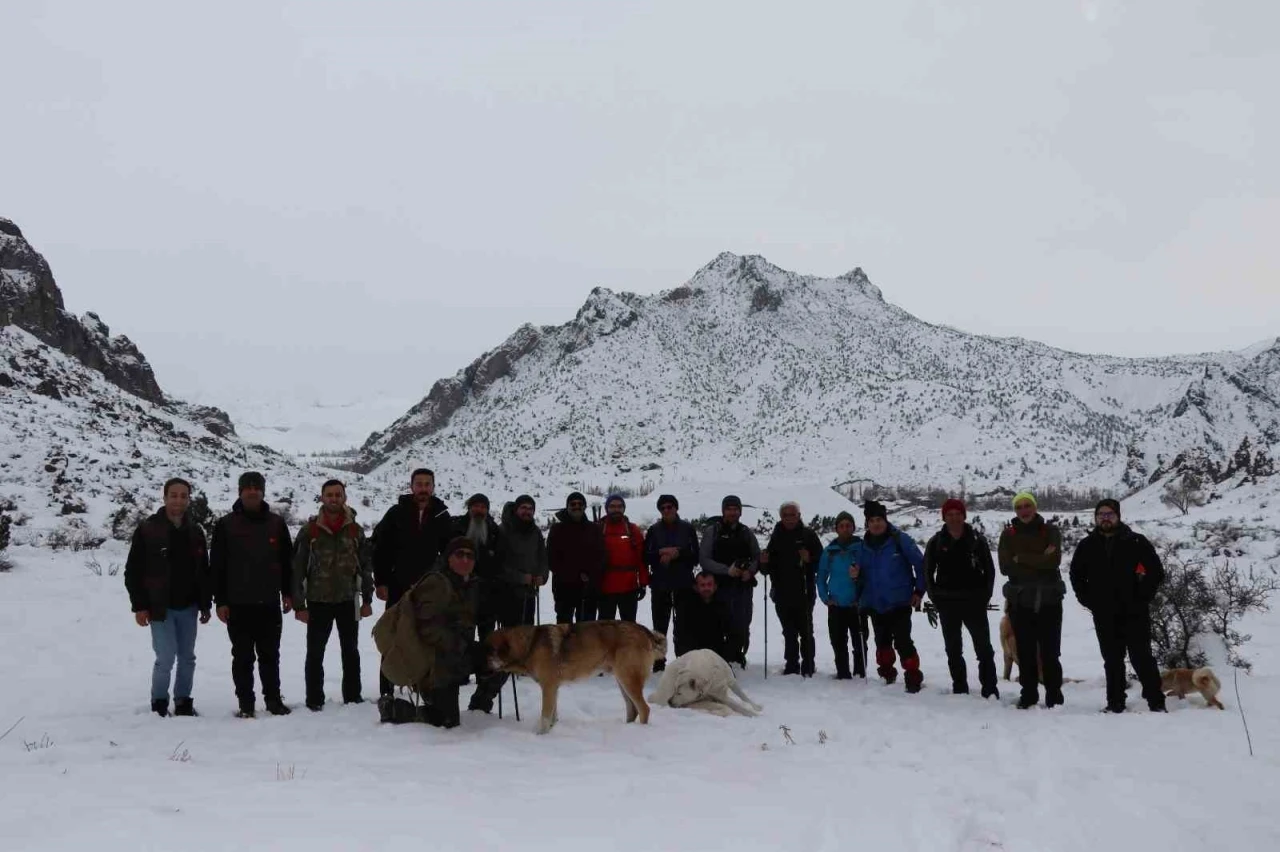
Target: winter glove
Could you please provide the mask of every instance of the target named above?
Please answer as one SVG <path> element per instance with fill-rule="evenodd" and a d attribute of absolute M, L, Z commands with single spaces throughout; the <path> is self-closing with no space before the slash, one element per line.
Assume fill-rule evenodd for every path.
<path fill-rule="evenodd" d="M 938 614 L 936 608 L 931 601 L 924 604 L 923 609 L 927 617 L 929 623 L 932 628 L 938 628 L 939 622 Z"/>
<path fill-rule="evenodd" d="M 638 590 L 636 596 L 637 603 L 638 602 L 644 599 L 646 594 L 646 588 L 642 586 Z"/>

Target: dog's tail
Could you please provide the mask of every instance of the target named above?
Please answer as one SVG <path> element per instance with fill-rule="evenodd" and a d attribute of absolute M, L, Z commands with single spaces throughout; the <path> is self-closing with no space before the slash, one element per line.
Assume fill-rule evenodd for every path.
<path fill-rule="evenodd" d="M 1225 709 L 1224 705 L 1220 702 L 1217 696 L 1221 689 L 1221 683 L 1210 668 L 1205 667 L 1195 670 L 1192 675 L 1192 683 L 1205 699 L 1208 706 Z"/>
<path fill-rule="evenodd" d="M 646 628 L 647 633 L 652 647 L 653 657 L 655 661 L 666 659 L 667 651 L 668 650 L 666 637 Z"/>

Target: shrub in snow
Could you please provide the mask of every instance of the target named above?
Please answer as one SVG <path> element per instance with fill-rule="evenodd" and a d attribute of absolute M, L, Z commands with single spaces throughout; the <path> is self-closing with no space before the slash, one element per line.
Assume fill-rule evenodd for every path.
<path fill-rule="evenodd" d="M 11 518 L 6 514 L 0 513 L 0 572 L 6 572 L 12 570 L 12 564 L 5 552 L 11 540 Z"/>
<path fill-rule="evenodd" d="M 1161 502 L 1165 505 L 1179 510 L 1182 515 L 1187 515 L 1192 507 L 1204 506 L 1207 499 L 1202 487 L 1202 479 L 1195 473 L 1189 471 L 1168 481 L 1160 498 Z"/>
<path fill-rule="evenodd" d="M 67 517 L 54 529 L 44 537 L 44 545 L 54 550 L 66 550 L 78 551 L 95 549 L 99 547 L 106 541 L 106 537 L 91 530 L 83 519 L 76 517 Z"/>
<path fill-rule="evenodd" d="M 151 513 L 143 507 L 136 505 L 122 505 L 111 516 L 108 522 L 111 538 L 117 541 L 129 542 L 137 528 Z"/>

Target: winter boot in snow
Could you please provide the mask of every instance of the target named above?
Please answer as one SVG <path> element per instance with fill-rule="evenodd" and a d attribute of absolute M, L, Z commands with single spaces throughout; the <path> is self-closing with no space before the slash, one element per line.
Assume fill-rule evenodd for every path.
<path fill-rule="evenodd" d="M 897 675 L 897 671 L 894 665 L 896 658 L 894 651 L 889 648 L 876 650 L 877 673 L 888 684 L 892 684 L 896 681 Z"/>
<path fill-rule="evenodd" d="M 981 697 L 985 699 L 993 698 L 999 699 L 999 689 L 993 685 L 991 686 L 983 686 L 981 693 Z"/>
<path fill-rule="evenodd" d="M 1065 704 L 1065 698 L 1061 690 L 1052 691 L 1052 692 L 1046 692 L 1045 703 L 1047 708 L 1051 708 Z"/>
<path fill-rule="evenodd" d="M 194 717 L 199 715 L 195 710 L 193 704 L 193 699 L 189 697 L 185 698 L 176 698 L 174 704 L 174 716 L 187 716 Z"/>
<path fill-rule="evenodd" d="M 288 715 L 293 711 L 285 704 L 281 698 L 277 697 L 264 700 L 265 709 L 272 715 L 279 716 Z"/>
<path fill-rule="evenodd" d="M 1017 704 L 1017 709 L 1023 710 L 1033 708 L 1037 706 L 1039 702 L 1037 697 L 1021 696 Z"/>
<path fill-rule="evenodd" d="M 800 667 L 797 663 L 791 662 L 786 663 L 782 672 L 783 676 L 790 675 L 796 675 L 801 673 Z"/>
<path fill-rule="evenodd" d="M 237 718 L 246 719 L 251 719 L 255 718 L 255 707 L 252 705 L 241 705 L 237 711 L 236 716 Z"/>
<path fill-rule="evenodd" d="M 920 662 L 918 656 L 914 656 L 907 659 L 903 660 L 904 678 L 905 688 L 906 692 L 912 694 L 920 692 L 923 684 L 923 675 L 920 669 Z"/>
<path fill-rule="evenodd" d="M 802 677 L 809 678 L 813 677 L 816 672 L 816 668 L 815 664 L 812 660 L 802 661 L 801 668 L 801 673 Z"/>
<path fill-rule="evenodd" d="M 1158 698 L 1153 698 L 1148 701 L 1148 705 L 1151 712 L 1166 713 L 1167 709 L 1165 697 L 1162 695 Z"/>
<path fill-rule="evenodd" d="M 1118 714 L 1126 712 L 1126 704 L 1123 702 L 1116 702 L 1108 702 L 1105 708 L 1105 712 L 1116 714 Z"/>
<path fill-rule="evenodd" d="M 158 699 L 151 702 L 151 711 L 162 717 L 169 717 L 169 703 L 167 699 Z"/>
<path fill-rule="evenodd" d="M 836 680 L 849 680 L 853 679 L 853 675 L 847 670 L 838 671 L 833 678 Z"/>

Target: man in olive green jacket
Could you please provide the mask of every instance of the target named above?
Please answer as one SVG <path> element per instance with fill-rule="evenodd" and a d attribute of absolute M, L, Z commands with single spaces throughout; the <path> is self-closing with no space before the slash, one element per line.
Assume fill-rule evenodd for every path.
<path fill-rule="evenodd" d="M 373 580 L 371 554 L 365 534 L 355 519 L 355 512 L 346 505 L 345 486 L 337 480 L 329 480 L 322 488 L 322 511 L 301 528 L 295 542 L 293 570 L 295 618 L 307 625 L 307 648 L 305 668 L 306 704 L 311 711 L 321 711 L 325 702 L 323 660 L 326 646 L 335 624 L 339 635 L 343 668 L 342 691 L 344 703 L 363 702 L 358 641 L 358 620 L 372 615 Z"/>
<path fill-rule="evenodd" d="M 1016 517 L 1001 531 L 998 547 L 1000 572 L 1009 578 L 1004 587 L 1004 593 L 1017 647 L 1021 693 L 1018 709 L 1027 709 L 1039 704 L 1039 682 L 1043 676 L 1046 707 L 1064 704 L 1060 655 L 1063 604 L 1066 588 L 1060 569 L 1062 540 L 1058 527 L 1047 524 L 1038 512 L 1035 497 L 1027 491 L 1014 497 L 1013 505 Z"/>
<path fill-rule="evenodd" d="M 456 537 L 445 548 L 445 567 L 426 575 L 409 593 L 426 672 L 416 687 L 424 702 L 422 720 L 439 727 L 452 728 L 460 723 L 459 690 L 473 672 L 477 674 L 477 690 L 471 701 L 471 709 L 485 710 L 490 707 L 507 678 L 507 674 L 488 672 L 482 648 L 474 639 L 479 593 L 478 581 L 472 575 L 475 563 L 474 545 L 468 537 Z"/>

